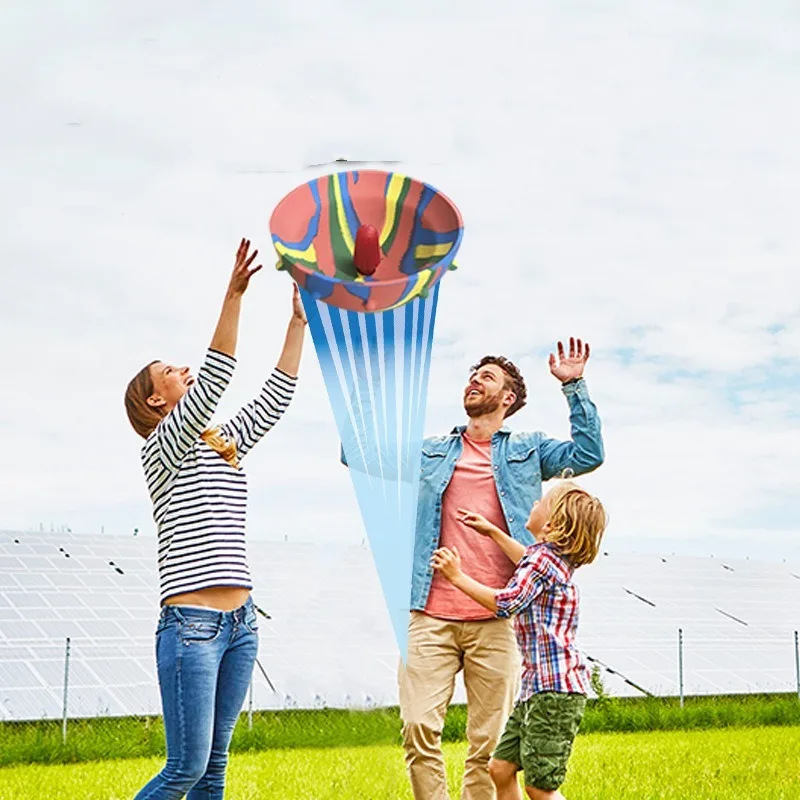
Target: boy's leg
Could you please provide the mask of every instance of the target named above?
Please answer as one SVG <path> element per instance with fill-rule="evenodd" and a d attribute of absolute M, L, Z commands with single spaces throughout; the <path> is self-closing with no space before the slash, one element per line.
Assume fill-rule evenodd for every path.
<path fill-rule="evenodd" d="M 533 800 L 567 800 L 559 791 L 546 791 L 527 786 L 526 789 L 527 796 Z"/>
<path fill-rule="evenodd" d="M 518 691 L 520 677 L 520 659 L 511 621 L 507 618 L 465 623 L 461 644 L 464 650 L 464 678 L 468 708 L 467 737 L 469 745 L 463 781 L 462 800 L 492 800 L 495 795 L 488 769 L 489 760 L 512 710 Z"/>
<path fill-rule="evenodd" d="M 528 796 L 536 800 L 559 800 L 563 797 L 558 790 L 566 778 L 567 766 L 586 705 L 586 697 L 578 694 L 562 694 L 549 692 L 535 695 L 529 700 L 521 728 L 521 760 L 525 775 L 525 783 Z"/>
<path fill-rule="evenodd" d="M 517 773 L 521 770 L 521 723 L 525 714 L 524 704 L 518 704 L 511 713 L 496 749 L 489 763 L 488 770 L 495 787 L 497 800 L 523 800 Z"/>
<path fill-rule="evenodd" d="M 496 796 L 497 800 L 522 800 L 522 794 L 518 779 L 519 765 L 515 763 L 492 758 L 489 763 L 489 772 L 496 789 Z"/>
<path fill-rule="evenodd" d="M 400 664 L 398 678 L 405 758 L 415 800 L 448 800 L 448 793 L 445 766 L 441 750 L 441 737 L 448 705 L 453 695 L 456 674 L 462 667 L 462 654 L 457 645 L 457 628 L 461 623 L 435 619 L 421 612 L 412 612 L 409 627 L 408 656 L 406 665 Z"/>
<path fill-rule="evenodd" d="M 187 800 L 223 800 L 229 744 L 248 690 L 258 649 L 258 638 L 255 611 L 251 608 L 246 609 L 246 624 L 237 621 L 235 632 L 222 658 L 218 675 L 212 745 L 207 767 L 204 774 L 187 795 Z"/>

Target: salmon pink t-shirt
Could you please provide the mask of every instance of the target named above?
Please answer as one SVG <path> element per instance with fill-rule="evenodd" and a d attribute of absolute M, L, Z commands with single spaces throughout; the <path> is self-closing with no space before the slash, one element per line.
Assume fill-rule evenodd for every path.
<path fill-rule="evenodd" d="M 494 481 L 491 457 L 491 440 L 478 441 L 462 433 L 463 451 L 457 463 L 451 480 L 443 495 L 441 526 L 439 547 L 456 548 L 461 558 L 463 572 L 484 585 L 499 589 L 505 587 L 515 570 L 515 566 L 492 539 L 476 532 L 459 521 L 457 509 L 461 508 L 480 514 L 503 531 L 508 531 Z M 425 611 L 428 615 L 442 619 L 464 621 L 492 619 L 496 615 L 456 588 L 439 573 L 435 571 Z"/>

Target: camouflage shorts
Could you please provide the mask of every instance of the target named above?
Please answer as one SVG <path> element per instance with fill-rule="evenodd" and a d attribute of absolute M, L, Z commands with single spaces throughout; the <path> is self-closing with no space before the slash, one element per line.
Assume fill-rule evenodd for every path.
<path fill-rule="evenodd" d="M 514 763 L 524 770 L 526 785 L 546 791 L 556 791 L 566 779 L 567 765 L 586 705 L 586 696 L 579 694 L 548 693 L 535 694 L 530 698 L 517 704 L 509 720 L 493 755 L 494 759 Z"/>

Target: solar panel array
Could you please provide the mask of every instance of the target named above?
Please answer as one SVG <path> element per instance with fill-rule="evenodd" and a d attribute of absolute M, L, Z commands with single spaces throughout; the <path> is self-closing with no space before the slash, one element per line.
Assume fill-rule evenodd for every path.
<path fill-rule="evenodd" d="M 748 561 L 613 553 L 575 573 L 582 590 L 581 645 L 585 651 L 656 695 L 674 695 L 679 693 L 678 630 L 683 631 L 684 692 L 689 695 L 797 691 L 797 679 L 794 631 L 800 629 L 800 571 L 787 565 Z M 629 685 L 624 693 L 637 693 Z"/>
<path fill-rule="evenodd" d="M 63 713 L 66 639 L 70 638 L 67 710 L 70 717 L 159 714 L 160 709 L 152 639 L 158 614 L 155 539 L 65 534 L 0 533 L 0 719 L 58 718 Z M 609 694 L 678 694 L 678 628 L 683 628 L 685 694 L 793 691 L 797 688 L 793 632 L 800 627 L 800 571 L 781 564 L 609 553 L 576 573 L 582 594 L 580 645 L 603 669 L 603 680 Z M 254 708 L 362 707 L 396 705 L 397 649 L 370 551 L 366 546 L 250 541 L 249 552 L 256 604 L 272 617 L 261 621 L 261 645 L 253 688 Z M 454 701 L 464 702 L 463 685 L 459 682 Z"/>

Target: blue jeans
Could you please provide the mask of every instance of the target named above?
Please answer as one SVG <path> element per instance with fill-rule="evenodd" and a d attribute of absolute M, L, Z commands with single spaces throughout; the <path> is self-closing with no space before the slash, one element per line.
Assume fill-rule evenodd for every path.
<path fill-rule="evenodd" d="M 175 606 L 163 606 L 156 634 L 156 656 L 167 745 L 167 761 L 165 767 L 136 796 L 135 800 L 178 800 L 186 795 L 186 800 L 222 800 L 230 739 L 247 693 L 258 648 L 257 617 L 252 600 L 248 599 L 242 607 L 230 612 Z"/>

